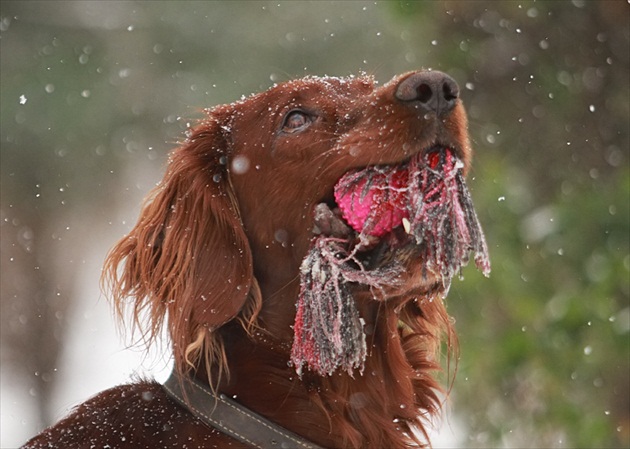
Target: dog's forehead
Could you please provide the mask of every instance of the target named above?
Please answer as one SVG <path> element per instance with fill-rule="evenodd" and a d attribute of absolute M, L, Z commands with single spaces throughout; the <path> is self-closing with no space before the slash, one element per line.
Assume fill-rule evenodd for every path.
<path fill-rule="evenodd" d="M 373 90 L 375 83 L 373 77 L 364 75 L 359 77 L 351 76 L 347 77 L 317 76 L 309 76 L 299 79 L 288 81 L 277 85 L 268 90 L 269 93 L 280 91 L 291 94 L 310 93 L 325 93 L 344 96 L 369 93 Z"/>
<path fill-rule="evenodd" d="M 235 109 L 244 113 L 248 112 L 258 114 L 269 112 L 278 112 L 289 107 L 307 107 L 315 103 L 325 102 L 335 105 L 342 106 L 344 102 L 368 95 L 374 91 L 375 85 L 374 79 L 369 76 L 332 77 L 326 76 L 321 77 L 309 76 L 303 78 L 280 83 L 261 93 L 254 94 L 234 104 Z"/>

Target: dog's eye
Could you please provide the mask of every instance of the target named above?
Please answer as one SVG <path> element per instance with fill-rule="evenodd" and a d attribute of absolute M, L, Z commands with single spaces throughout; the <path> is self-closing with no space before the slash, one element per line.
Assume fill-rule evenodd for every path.
<path fill-rule="evenodd" d="M 302 131 L 308 127 L 312 122 L 312 117 L 308 114 L 303 111 L 299 110 L 291 110 L 285 117 L 282 127 L 282 131 L 288 133 L 294 133 Z"/>

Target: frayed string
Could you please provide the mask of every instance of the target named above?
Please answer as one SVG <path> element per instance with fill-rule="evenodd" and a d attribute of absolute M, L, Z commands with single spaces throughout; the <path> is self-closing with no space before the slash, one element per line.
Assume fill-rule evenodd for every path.
<path fill-rule="evenodd" d="M 410 160 L 409 207 L 411 233 L 422 248 L 422 258 L 426 261 L 427 269 L 445 279 L 451 279 L 469 260 L 469 253 L 473 253 L 476 266 L 487 277 L 491 271 L 486 241 L 475 211 L 470 193 L 465 183 L 462 172 L 463 165 L 449 150 L 437 153 L 430 153 L 427 161 Z"/>
<path fill-rule="evenodd" d="M 348 249 L 349 243 L 348 239 L 320 236 L 315 241 L 301 266 L 301 289 L 297 305 L 297 312 L 294 327 L 294 341 L 292 351 L 292 362 L 301 377 L 303 364 L 321 375 L 331 375 L 336 369 L 340 368 L 352 376 L 356 368 L 362 375 L 366 354 L 366 338 L 363 329 L 364 322 L 360 317 L 349 288 L 349 283 L 358 283 L 380 289 L 385 285 L 394 285 L 399 271 L 396 267 L 379 270 L 364 270 L 361 264 Z"/>

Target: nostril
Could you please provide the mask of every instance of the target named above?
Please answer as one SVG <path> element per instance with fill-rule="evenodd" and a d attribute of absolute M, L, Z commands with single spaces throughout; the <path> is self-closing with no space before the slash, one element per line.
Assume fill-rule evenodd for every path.
<path fill-rule="evenodd" d="M 459 86 L 451 79 L 446 79 L 442 87 L 443 89 L 443 95 L 444 99 L 450 102 L 456 100 L 459 96 Z"/>
<path fill-rule="evenodd" d="M 415 98 L 422 103 L 426 103 L 430 101 L 433 96 L 433 91 L 431 87 L 427 84 L 423 83 L 418 86 L 416 90 L 417 97 Z"/>

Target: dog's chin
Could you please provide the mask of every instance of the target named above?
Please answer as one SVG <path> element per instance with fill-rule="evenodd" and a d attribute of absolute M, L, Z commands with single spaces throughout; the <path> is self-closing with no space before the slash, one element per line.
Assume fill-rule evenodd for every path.
<path fill-rule="evenodd" d="M 390 234 L 384 235 L 377 247 L 365 254 L 366 265 L 367 269 L 378 269 L 398 267 L 399 271 L 396 285 L 391 287 L 390 295 L 397 293 L 401 294 L 409 292 L 424 293 L 433 292 L 446 284 L 442 275 L 428 268 L 429 264 L 424 259 L 425 252 L 422 246 L 417 244 L 414 238 L 405 233 L 402 227 L 394 229 Z"/>
<path fill-rule="evenodd" d="M 423 244 L 418 244 L 413 236 L 407 233 L 402 225 L 379 237 L 361 234 L 353 230 L 346 222 L 335 204 L 322 202 L 315 207 L 315 219 L 314 234 L 328 237 L 342 239 L 349 242 L 348 253 L 352 254 L 360 269 L 371 273 L 375 276 L 396 273 L 389 283 L 385 282 L 380 285 L 384 297 L 393 297 L 407 294 L 422 295 L 428 295 L 444 289 L 445 281 L 441 275 L 429 269 L 423 255 Z M 379 292 L 370 289 L 377 297 Z"/>
<path fill-rule="evenodd" d="M 448 281 L 444 279 L 440 273 L 432 271 L 424 257 L 425 252 L 421 244 L 417 244 L 413 236 L 406 233 L 401 225 L 378 239 L 374 246 L 358 251 L 357 256 L 367 270 L 387 272 L 394 269 L 397 274 L 394 282 L 389 285 L 383 285 L 384 296 L 389 298 L 407 295 L 411 294 L 415 296 L 427 296 L 432 295 L 447 288 Z M 377 297 L 379 292 L 373 292 Z"/>

